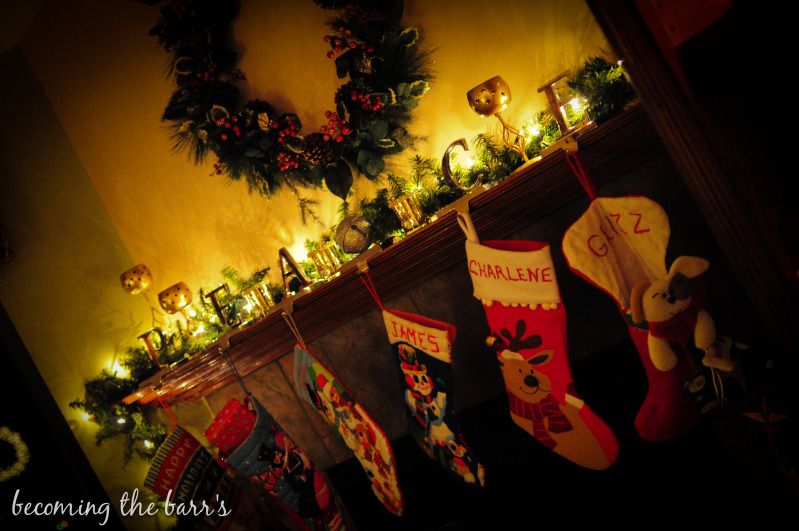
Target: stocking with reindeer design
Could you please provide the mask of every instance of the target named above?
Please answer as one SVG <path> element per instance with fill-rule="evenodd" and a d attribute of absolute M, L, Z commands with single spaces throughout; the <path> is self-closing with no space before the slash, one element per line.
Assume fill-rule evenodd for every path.
<path fill-rule="evenodd" d="M 467 236 L 466 249 L 468 268 L 472 279 L 475 297 L 482 301 L 491 333 L 489 344 L 496 351 L 506 387 L 512 420 L 547 448 L 579 465 L 596 470 L 606 469 L 616 461 L 619 446 L 612 431 L 577 395 L 571 376 L 566 343 L 566 313 L 560 297 L 549 245 L 541 242 L 516 240 L 480 242 L 468 214 L 459 214 L 458 221 Z"/>

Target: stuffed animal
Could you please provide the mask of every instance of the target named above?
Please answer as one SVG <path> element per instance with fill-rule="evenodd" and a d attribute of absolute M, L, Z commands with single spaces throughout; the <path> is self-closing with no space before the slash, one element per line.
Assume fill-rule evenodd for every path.
<path fill-rule="evenodd" d="M 708 312 L 697 305 L 693 291 L 693 280 L 709 268 L 709 262 L 703 258 L 688 256 L 680 256 L 673 262 L 666 276 L 651 282 L 641 283 L 633 287 L 630 298 L 632 319 L 635 323 L 647 322 L 649 326 L 647 342 L 651 360 L 655 368 L 663 372 L 671 371 L 678 364 L 678 357 L 671 345 L 671 341 L 684 346 L 692 335 L 695 346 L 705 351 L 702 363 L 706 366 L 726 371 L 733 370 L 732 362 L 716 345 L 717 336 L 714 321 Z"/>

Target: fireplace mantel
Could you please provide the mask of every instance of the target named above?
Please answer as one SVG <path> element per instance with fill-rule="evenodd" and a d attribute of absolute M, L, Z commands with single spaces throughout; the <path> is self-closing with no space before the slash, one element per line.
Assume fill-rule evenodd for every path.
<path fill-rule="evenodd" d="M 485 239 L 502 238 L 541 219 L 571 201 L 586 196 L 567 164 L 562 151 L 557 151 L 535 163 L 524 167 L 513 176 L 469 200 L 469 211 L 479 234 Z M 451 211 L 368 260 L 368 270 L 383 300 L 401 295 L 406 289 L 465 261 L 464 237 L 456 221 L 455 211 Z M 645 114 L 637 105 L 583 135 L 579 138 L 579 156 L 598 186 L 664 153 L 663 146 Z M 292 300 L 293 316 L 306 342 L 310 342 L 358 316 L 377 307 L 360 281 L 356 267 L 350 269 L 339 276 Z M 164 369 L 143 383 L 138 391 L 125 398 L 124 403 L 149 404 L 158 396 L 168 402 L 194 400 L 208 395 L 232 382 L 233 376 L 215 345 L 174 369 Z M 229 353 L 243 377 L 291 352 L 295 341 L 278 307 L 255 324 L 227 335 L 223 342 L 229 343 Z"/>

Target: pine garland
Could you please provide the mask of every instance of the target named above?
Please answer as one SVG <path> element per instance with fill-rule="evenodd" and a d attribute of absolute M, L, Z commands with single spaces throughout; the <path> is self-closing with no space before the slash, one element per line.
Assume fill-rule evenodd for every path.
<path fill-rule="evenodd" d="M 158 372 L 144 347 L 129 348 L 120 364 L 131 373 L 125 378 L 106 369 L 96 377 L 86 382 L 84 398 L 71 402 L 71 407 L 84 411 L 100 427 L 96 436 L 97 445 L 112 437 L 124 436 L 126 441 L 124 463 L 128 462 L 134 454 L 147 458 L 151 457 L 166 435 L 166 428 L 138 405 L 120 406 L 121 399 L 137 390 L 140 382 Z M 409 159 L 410 169 L 407 176 L 390 174 L 385 177 L 386 186 L 380 189 L 374 199 L 361 201 L 357 207 L 363 217 L 370 223 L 370 238 L 384 246 L 405 236 L 399 219 L 389 205 L 391 201 L 407 193 L 417 193 L 424 215 L 429 216 L 463 195 L 462 190 L 453 190 L 444 180 L 439 161 L 417 155 Z M 635 95 L 620 67 L 593 57 L 568 83 L 576 95 L 585 99 L 590 117 L 596 121 L 604 121 L 621 112 Z M 165 347 L 159 354 L 161 364 L 177 363 L 203 350 L 229 329 L 219 321 L 201 291 L 200 304 L 194 307 L 195 332 L 191 333 L 177 322 L 177 329 L 165 334 Z M 493 184 L 503 180 L 522 164 L 522 158 L 488 133 L 476 135 L 471 144 L 475 163 L 471 168 L 453 167 L 453 174 L 468 186 L 481 177 L 484 183 Z M 257 269 L 248 279 L 231 266 L 222 270 L 222 276 L 232 289 L 229 296 L 220 301 L 229 307 L 228 321 L 234 323 L 245 302 L 241 292 L 264 281 L 270 268 Z M 526 131 L 528 157 L 534 158 L 559 138 L 560 132 L 553 116 L 548 112 L 539 112 L 530 121 L 533 127 Z M 300 264 L 311 280 L 321 281 L 311 262 L 305 261 Z M 274 301 L 279 302 L 285 294 L 282 286 L 269 285 L 269 290 Z M 309 216 L 313 216 L 313 201 L 300 199 Z M 349 206 L 345 201 L 340 210 L 341 217 L 351 214 Z M 393 75 L 390 68 L 376 70 L 387 78 Z M 318 248 L 319 242 L 306 241 L 308 251 Z M 329 233 L 319 238 L 323 244 L 332 240 Z M 580 119 L 578 111 L 572 111 L 571 119 Z M 415 56 L 406 51 L 411 59 Z"/>
<path fill-rule="evenodd" d="M 571 88 L 589 102 L 588 109 L 589 116 L 598 124 L 600 124 L 624 110 L 625 106 L 636 96 L 620 63 L 611 64 L 598 57 L 594 57 L 587 61 L 582 68 L 567 84 Z"/>
<path fill-rule="evenodd" d="M 417 156 L 410 158 L 410 169 L 408 178 L 390 174 L 385 179 L 386 187 L 379 190 L 375 198 L 358 204 L 361 214 L 370 224 L 370 235 L 373 241 L 384 247 L 405 236 L 399 219 L 389 205 L 392 200 L 410 192 L 417 193 L 424 215 L 429 217 L 441 208 L 461 197 L 463 192 L 451 189 L 444 179 L 439 160 Z M 601 123 L 618 114 L 635 98 L 635 94 L 620 64 L 611 64 L 600 58 L 595 57 L 588 60 L 583 66 L 567 83 L 572 92 L 568 97 L 574 96 L 587 101 L 587 110 L 578 112 L 568 105 L 564 106 L 569 122 L 578 122 L 586 112 L 593 121 Z M 471 146 L 475 161 L 474 165 L 467 169 L 454 166 L 452 170 L 455 177 L 468 187 L 482 177 L 482 182 L 490 185 L 502 181 L 524 162 L 522 158 L 490 134 L 481 132 L 472 139 Z M 536 126 L 525 132 L 527 140 L 526 152 L 530 159 L 538 156 L 548 147 L 555 143 L 561 134 L 554 116 L 548 110 L 537 113 L 530 122 Z"/>
<path fill-rule="evenodd" d="M 169 70 L 177 85 L 163 113 L 162 120 L 170 125 L 174 151 L 188 151 L 194 162 L 200 165 L 211 152 L 217 157 L 213 173 L 235 180 L 246 180 L 250 190 L 268 196 L 284 184 L 293 187 L 321 187 L 323 182 L 331 192 L 345 200 L 353 182 L 352 167 L 368 179 L 376 179 L 385 169 L 385 156 L 399 153 L 413 144 L 414 138 L 406 129 L 412 111 L 428 88 L 431 75 L 428 65 L 428 53 L 419 50 L 420 35 L 416 29 L 400 26 L 404 6 L 401 0 L 377 1 L 317 2 L 324 8 L 337 10 L 337 14 L 329 23 L 333 33 L 324 37 L 330 48 L 326 55 L 334 61 L 338 78 L 347 80 L 336 92 L 334 98 L 335 110 L 328 111 L 318 132 L 303 137 L 301 120 L 294 114 L 280 112 L 266 101 L 254 100 L 242 104 L 237 84 L 245 75 L 236 68 L 237 54 L 230 46 L 231 26 L 240 9 L 237 1 L 201 0 L 174 0 L 162 6 L 158 23 L 149 31 L 170 55 Z"/>
<path fill-rule="evenodd" d="M 116 437 L 124 437 L 125 443 L 123 461 L 126 465 L 134 455 L 147 459 L 153 457 L 158 447 L 166 437 L 166 427 L 156 419 L 151 409 L 146 410 L 138 405 L 122 405 L 121 400 L 137 390 L 141 382 L 155 374 L 158 370 L 145 347 L 129 347 L 119 362 L 124 371 L 102 370 L 98 376 L 84 382 L 84 398 L 71 401 L 70 407 L 82 412 L 93 422 L 100 426 L 94 438 L 98 446 L 107 440 Z M 200 302 L 192 307 L 194 328 L 191 332 L 177 320 L 175 330 L 164 331 L 164 345 L 158 354 L 161 365 L 175 365 L 201 352 L 231 328 L 221 323 L 201 291 Z M 222 272 L 223 279 L 231 285 L 231 295 L 219 301 L 229 307 L 228 322 L 235 322 L 245 302 L 242 292 L 249 288 L 262 283 L 270 268 L 260 268 L 247 278 L 234 268 L 226 267 Z M 268 286 L 272 296 L 277 298 L 282 292 L 282 288 Z"/>

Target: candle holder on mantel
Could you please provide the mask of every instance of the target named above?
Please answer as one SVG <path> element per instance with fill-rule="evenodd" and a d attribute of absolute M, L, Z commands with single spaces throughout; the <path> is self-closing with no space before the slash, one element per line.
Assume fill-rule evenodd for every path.
<path fill-rule="evenodd" d="M 183 282 L 179 282 L 161 291 L 158 296 L 159 303 L 164 310 L 169 314 L 181 313 L 186 321 L 186 326 L 188 331 L 193 331 L 193 326 L 191 321 L 186 312 L 186 310 L 192 301 L 192 293 L 188 286 Z"/>
<path fill-rule="evenodd" d="M 321 279 L 328 279 L 334 275 L 343 262 L 334 242 L 328 242 L 321 245 L 313 251 L 309 252 L 308 257 L 312 262 Z"/>
<path fill-rule="evenodd" d="M 148 267 L 144 264 L 139 264 L 123 272 L 120 276 L 121 285 L 125 291 L 132 295 L 142 294 L 151 310 L 152 322 L 152 327 L 157 327 L 162 325 L 161 315 L 146 293 L 152 284 L 153 280 L 152 274 Z"/>
<path fill-rule="evenodd" d="M 423 221 L 424 217 L 418 195 L 414 192 L 410 192 L 399 197 L 389 202 L 389 206 L 397 215 L 400 220 L 402 227 L 405 231 L 411 231 L 419 227 Z"/>
<path fill-rule="evenodd" d="M 519 130 L 507 123 L 501 114 L 511 102 L 511 93 L 509 85 L 501 76 L 496 76 L 467 91 L 467 99 L 472 110 L 484 117 L 495 115 L 503 126 L 503 141 L 508 148 L 520 155 L 526 163 L 529 159 L 526 152 L 526 140 Z M 510 138 L 511 134 L 515 135 L 515 140 L 511 143 Z"/>
<path fill-rule="evenodd" d="M 266 282 L 258 284 L 243 291 L 242 295 L 252 308 L 251 313 L 255 315 L 256 318 L 267 314 L 270 308 L 274 307 L 274 302 Z"/>

